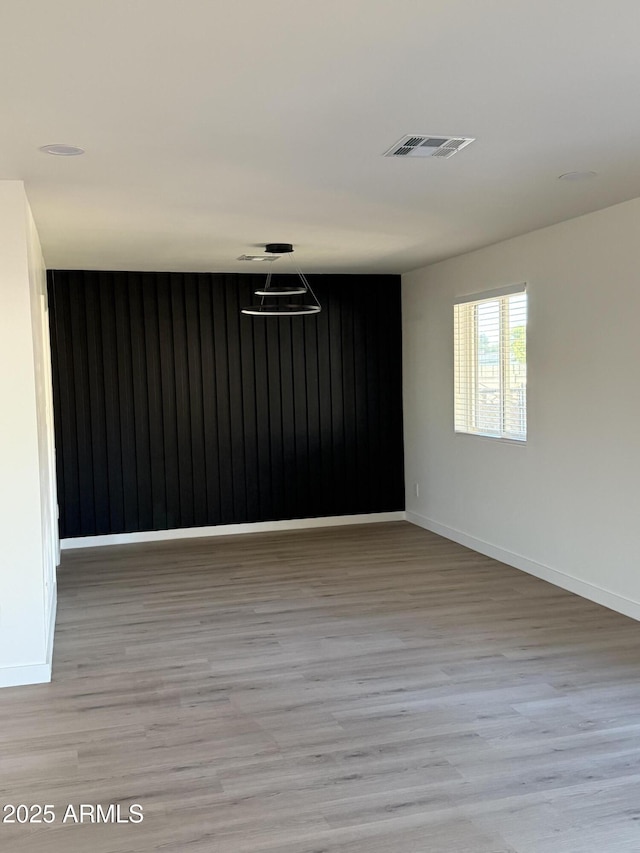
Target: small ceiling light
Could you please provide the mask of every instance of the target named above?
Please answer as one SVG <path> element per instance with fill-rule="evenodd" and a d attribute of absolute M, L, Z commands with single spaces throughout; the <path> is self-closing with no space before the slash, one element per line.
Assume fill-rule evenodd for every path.
<path fill-rule="evenodd" d="M 597 172 L 593 171 L 575 171 L 562 174 L 557 178 L 560 180 L 575 182 L 589 180 L 597 176 Z"/>
<path fill-rule="evenodd" d="M 293 248 L 292 244 L 278 243 L 266 244 L 265 251 L 266 255 L 285 255 L 289 257 L 294 271 L 300 280 L 294 284 L 273 284 L 271 269 L 267 275 L 265 286 L 255 291 L 256 296 L 260 296 L 260 303 L 240 309 L 242 313 L 254 316 L 293 316 L 317 313 L 321 311 L 321 307 L 306 277 L 292 259 Z M 299 297 L 293 301 L 280 302 L 281 297 Z"/>
<path fill-rule="evenodd" d="M 84 154 L 85 150 L 79 147 L 63 144 L 48 144 L 50 145 L 45 145 L 39 148 L 41 152 L 56 156 L 62 156 L 66 157 L 71 156 L 78 156 Z"/>

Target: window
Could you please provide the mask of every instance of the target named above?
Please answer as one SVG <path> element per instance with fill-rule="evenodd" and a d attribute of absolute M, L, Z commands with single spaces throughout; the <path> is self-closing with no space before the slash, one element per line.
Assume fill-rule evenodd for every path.
<path fill-rule="evenodd" d="M 455 410 L 455 431 L 520 441 L 526 441 L 526 338 L 527 298 L 524 284 L 459 299 L 454 308 Z"/>

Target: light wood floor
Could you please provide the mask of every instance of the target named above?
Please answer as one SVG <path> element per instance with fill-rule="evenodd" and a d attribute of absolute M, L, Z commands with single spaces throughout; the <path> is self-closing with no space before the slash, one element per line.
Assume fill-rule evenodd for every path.
<path fill-rule="evenodd" d="M 68 803 L 141 803 L 145 815 L 142 825 L 60 825 L 33 827 L 0 825 L 0 849 L 9 853 L 374 853 L 633 853 L 640 851 L 640 624 L 410 525 L 397 523 L 65 552 L 59 578 L 59 612 L 53 684 L 0 691 L 1 802 L 54 804 L 60 817 Z"/>

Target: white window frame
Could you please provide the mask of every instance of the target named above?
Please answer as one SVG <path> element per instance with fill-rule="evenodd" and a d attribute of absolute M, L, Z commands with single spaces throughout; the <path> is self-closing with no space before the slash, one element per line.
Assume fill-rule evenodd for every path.
<path fill-rule="evenodd" d="M 516 434 L 508 431 L 506 419 L 506 398 L 504 391 L 508 369 L 507 359 L 510 351 L 508 305 L 508 301 L 503 298 L 517 294 L 527 294 L 527 282 L 458 297 L 454 301 L 454 432 L 458 435 L 473 435 L 523 446 L 527 440 L 527 403 L 525 391 L 524 420 L 524 432 Z M 477 427 L 476 409 L 477 405 L 478 347 L 477 318 L 476 312 L 466 312 L 466 317 L 459 323 L 457 307 L 463 305 L 476 304 L 499 300 L 499 382 L 500 430 L 491 430 Z M 465 411 L 463 418 L 459 418 L 460 407 L 458 401 L 459 395 L 462 399 Z M 459 389 L 463 384 L 467 388 L 461 393 Z M 465 364 L 459 364 L 462 358 Z"/>

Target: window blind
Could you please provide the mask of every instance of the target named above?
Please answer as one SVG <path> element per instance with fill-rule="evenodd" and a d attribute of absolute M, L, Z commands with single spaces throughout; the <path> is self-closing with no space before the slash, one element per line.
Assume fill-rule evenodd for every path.
<path fill-rule="evenodd" d="M 526 440 L 526 342 L 527 298 L 524 284 L 475 296 L 473 300 L 465 297 L 454 306 L 455 420 L 455 431 L 522 441 Z"/>

